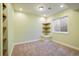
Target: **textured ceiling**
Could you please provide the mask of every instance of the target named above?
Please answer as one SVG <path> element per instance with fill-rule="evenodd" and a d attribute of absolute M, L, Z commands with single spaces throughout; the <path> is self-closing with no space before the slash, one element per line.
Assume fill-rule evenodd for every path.
<path fill-rule="evenodd" d="M 45 14 L 48 16 L 52 14 L 54 14 L 64 10 L 68 8 L 73 8 L 71 9 L 76 8 L 78 8 L 79 6 L 79 4 L 75 4 L 77 3 L 73 4 L 73 3 L 68 4 L 54 3 L 17 3 L 13 4 L 14 9 L 17 11 L 19 11 L 19 8 L 22 8 L 24 10 L 22 12 L 32 13 L 37 15 L 42 16 Z M 44 7 L 44 10 L 42 11 L 40 11 L 38 7 L 39 7 L 42 6 Z M 62 8 L 60 8 L 60 5 L 64 5 L 64 7 Z"/>

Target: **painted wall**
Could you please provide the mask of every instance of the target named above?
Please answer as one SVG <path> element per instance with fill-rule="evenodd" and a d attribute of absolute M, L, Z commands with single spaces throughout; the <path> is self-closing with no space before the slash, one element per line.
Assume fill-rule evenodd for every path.
<path fill-rule="evenodd" d="M 2 41 L 3 38 L 2 33 L 3 35 L 3 30 L 1 28 L 3 27 L 2 22 L 2 4 L 0 2 L 0 55 L 2 56 L 3 51 L 2 53 L 3 49 L 2 43 L 3 45 L 3 39 Z"/>
<path fill-rule="evenodd" d="M 8 10 L 8 54 L 11 55 L 14 43 L 14 24 L 13 26 L 14 22 L 14 12 L 13 8 L 11 4 L 7 4 Z"/>
<path fill-rule="evenodd" d="M 15 38 L 14 42 L 17 43 L 26 42 L 35 40 L 39 39 L 39 38 L 41 34 L 41 24 L 39 19 L 41 18 L 33 14 L 25 13 L 17 12 L 16 10 L 14 17 L 15 18 L 14 21 L 14 32 Z M 51 40 L 56 40 L 57 41 L 65 43 L 63 44 L 68 44 L 75 47 L 79 48 L 79 35 L 78 37 L 79 33 L 79 12 L 74 11 L 74 10 L 69 9 L 67 10 L 66 10 L 62 12 L 58 13 L 54 15 L 52 15 L 48 18 L 51 19 L 56 18 L 64 16 L 68 16 L 68 32 L 70 33 L 64 33 L 66 34 L 62 33 L 52 33 L 52 35 L 53 39 Z"/>
<path fill-rule="evenodd" d="M 0 6 L 0 56 L 1 54 L 1 4 Z"/>
<path fill-rule="evenodd" d="M 55 40 L 61 42 L 65 44 L 68 44 L 74 47 L 75 47 L 79 48 L 79 12 L 77 12 L 73 10 L 69 9 L 70 10 L 66 10 L 62 12 L 56 14 L 49 17 L 49 19 L 52 19 L 65 16 L 68 16 L 68 32 L 70 32 L 65 34 L 63 33 L 54 33 L 53 31 L 52 35 L 53 39 L 51 40 Z M 53 25 L 52 26 L 53 28 Z"/>
<path fill-rule="evenodd" d="M 38 40 L 41 34 L 41 28 L 40 17 L 36 15 L 27 13 L 17 12 L 16 10 L 14 17 L 15 18 L 14 21 L 14 29 L 15 41 L 13 42 L 17 43 L 26 42 Z"/>

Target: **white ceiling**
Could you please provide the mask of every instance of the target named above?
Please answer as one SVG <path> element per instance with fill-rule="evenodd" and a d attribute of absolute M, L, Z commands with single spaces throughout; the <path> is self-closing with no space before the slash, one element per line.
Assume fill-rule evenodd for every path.
<path fill-rule="evenodd" d="M 54 3 L 14 3 L 13 6 L 16 11 L 19 11 L 19 8 L 22 8 L 24 10 L 22 12 L 32 13 L 37 15 L 42 16 L 45 14 L 48 16 L 52 14 L 54 14 L 64 10 L 68 8 L 73 8 L 71 9 L 78 8 L 79 8 L 79 4 L 75 4 L 77 3 L 73 4 L 73 3 L 68 4 Z M 39 7 L 42 6 L 44 7 L 44 10 L 43 11 L 39 11 L 38 7 Z M 62 8 L 60 8 L 60 5 L 64 5 L 64 7 Z M 51 9 L 50 10 L 50 8 L 51 8 Z"/>

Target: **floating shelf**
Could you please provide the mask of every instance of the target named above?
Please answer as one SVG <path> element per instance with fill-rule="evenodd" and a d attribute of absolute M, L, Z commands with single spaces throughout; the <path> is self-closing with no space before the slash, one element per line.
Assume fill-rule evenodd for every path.
<path fill-rule="evenodd" d="M 7 39 L 5 37 L 3 40 L 3 50 L 5 47 Z"/>
<path fill-rule="evenodd" d="M 43 33 L 50 33 L 50 31 L 43 31 Z"/>
<path fill-rule="evenodd" d="M 5 33 L 6 29 L 6 27 L 3 27 L 3 35 Z"/>
<path fill-rule="evenodd" d="M 3 49 L 3 56 L 7 56 L 7 49 Z"/>
<path fill-rule="evenodd" d="M 3 23 L 6 19 L 6 16 L 7 15 L 3 14 Z"/>
<path fill-rule="evenodd" d="M 46 25 L 50 25 L 50 23 L 43 23 L 43 25 L 48 26 Z"/>
<path fill-rule="evenodd" d="M 5 38 L 3 39 L 4 43 L 7 39 Z"/>
<path fill-rule="evenodd" d="M 6 6 L 3 2 L 3 11 L 6 7 Z"/>
<path fill-rule="evenodd" d="M 42 31 L 50 31 L 50 29 L 45 29 Z"/>
<path fill-rule="evenodd" d="M 49 30 L 51 28 L 49 27 L 43 27 L 44 30 Z"/>
<path fill-rule="evenodd" d="M 50 35 L 48 33 L 44 33 L 44 35 Z"/>
<path fill-rule="evenodd" d="M 49 35 L 50 31 L 51 33 L 50 28 L 51 30 L 50 24 L 52 23 L 43 23 L 43 28 L 41 29 L 43 29 L 42 33 L 45 35 Z"/>
<path fill-rule="evenodd" d="M 3 4 L 3 56 L 7 56 L 8 54 L 8 34 L 7 30 L 8 32 L 7 27 L 8 27 L 7 22 L 7 18 L 6 20 L 7 16 L 7 8 L 6 10 L 7 6 L 4 2 Z M 6 11 L 6 12 L 5 13 L 5 11 Z"/>

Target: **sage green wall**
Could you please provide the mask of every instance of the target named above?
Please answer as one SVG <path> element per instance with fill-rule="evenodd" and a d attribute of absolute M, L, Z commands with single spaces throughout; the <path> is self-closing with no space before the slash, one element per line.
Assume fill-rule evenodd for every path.
<path fill-rule="evenodd" d="M 15 17 L 14 22 L 14 29 L 15 41 L 13 42 L 17 43 L 26 42 L 35 40 L 39 39 L 39 38 L 41 34 L 41 25 L 40 20 L 39 22 L 40 17 L 33 14 L 25 13 L 21 13 L 16 11 L 15 14 L 15 15 L 14 19 Z M 49 17 L 49 19 L 58 18 L 59 17 L 68 16 L 68 33 L 52 33 L 52 35 L 53 39 L 51 40 L 55 40 L 63 43 L 68 44 L 75 47 L 79 48 L 79 35 L 78 37 L 79 33 L 79 12 L 77 12 L 71 9 L 68 9 L 64 11 L 56 14 Z"/>
<path fill-rule="evenodd" d="M 8 18 L 8 54 L 11 55 L 14 43 L 14 24 L 13 26 L 14 22 L 14 12 L 13 8 L 11 4 L 7 4 L 8 10 L 8 16 L 7 14 Z"/>
<path fill-rule="evenodd" d="M 2 37 L 3 39 L 2 34 L 3 33 L 2 26 L 3 26 L 2 23 L 2 4 L 0 2 L 0 55 L 2 56 L 3 51 L 2 53 L 3 49 L 2 43 L 3 45 Z"/>
<path fill-rule="evenodd" d="M 0 5 L 0 56 L 1 54 L 1 3 Z"/>
<path fill-rule="evenodd" d="M 66 44 L 72 45 L 71 46 L 79 48 L 79 12 L 77 12 L 71 9 L 67 9 L 69 10 L 66 10 L 62 12 L 56 14 L 49 17 L 51 19 L 65 16 L 68 16 L 68 33 L 54 33 L 53 31 L 52 35 L 53 39 L 51 40 L 55 40 Z M 52 26 L 53 26 L 53 25 L 52 24 Z"/>
<path fill-rule="evenodd" d="M 36 15 L 28 13 L 24 13 L 15 11 L 15 15 L 14 19 L 15 17 L 14 22 L 14 29 L 15 41 L 13 42 L 18 43 L 19 43 L 31 41 L 38 40 L 41 34 L 41 28 L 40 17 Z"/>

